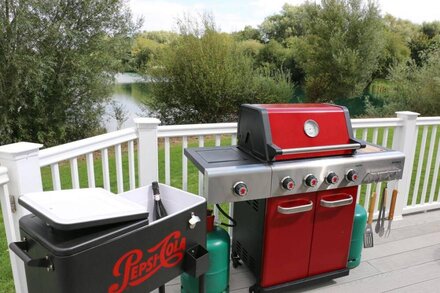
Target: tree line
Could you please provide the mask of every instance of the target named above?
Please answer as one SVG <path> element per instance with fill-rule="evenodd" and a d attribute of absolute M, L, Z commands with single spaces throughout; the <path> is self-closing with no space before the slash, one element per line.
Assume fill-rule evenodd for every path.
<path fill-rule="evenodd" d="M 17 141 L 40 142 L 49 146 L 76 140 L 102 132 L 101 124 L 103 111 L 113 88 L 114 73 L 124 71 L 134 71 L 149 77 L 152 95 L 147 102 L 147 107 L 165 123 L 194 123 L 235 121 L 239 104 L 246 103 L 322 102 L 334 102 L 349 105 L 354 109 L 363 108 L 359 114 L 378 117 L 393 115 L 395 110 L 413 110 L 425 115 L 440 115 L 440 22 L 416 24 L 387 15 L 382 16 L 376 3 L 359 0 L 323 0 L 319 3 L 309 2 L 296 6 L 285 4 L 279 13 L 269 16 L 257 27 L 247 27 L 235 33 L 223 33 L 209 14 L 196 18 L 187 17 L 178 21 L 178 32 L 139 32 L 140 22 L 134 20 L 125 0 L 74 1 L 2 0 L 0 4 L 0 145 Z"/>
<path fill-rule="evenodd" d="M 140 32 L 134 39 L 130 58 L 126 60 L 126 66 L 132 70 L 145 74 L 154 80 L 152 87 L 153 95 L 148 104 L 165 123 L 189 123 L 231 121 L 236 113 L 238 104 L 245 102 L 335 102 L 350 105 L 357 99 L 362 104 L 354 103 L 354 107 L 363 107 L 361 114 L 365 116 L 392 116 L 396 110 L 408 110 L 417 111 L 424 115 L 440 115 L 440 21 L 417 24 L 388 15 L 382 16 L 376 3 L 359 0 L 324 0 L 320 3 L 308 2 L 298 6 L 285 4 L 279 13 L 269 16 L 257 27 L 246 26 L 242 31 L 223 34 L 209 15 L 196 19 L 186 18 L 178 22 L 179 32 Z"/>

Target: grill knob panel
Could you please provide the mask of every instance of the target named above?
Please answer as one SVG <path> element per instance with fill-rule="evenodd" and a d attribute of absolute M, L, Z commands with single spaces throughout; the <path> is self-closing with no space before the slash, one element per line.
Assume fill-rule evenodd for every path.
<path fill-rule="evenodd" d="M 304 178 L 304 182 L 306 186 L 310 187 L 314 187 L 318 184 L 318 180 L 314 175 L 310 174 L 308 175 Z"/>
<path fill-rule="evenodd" d="M 346 179 L 351 182 L 356 182 L 358 179 L 358 175 L 356 171 L 352 169 L 350 169 L 346 174 Z"/>
<path fill-rule="evenodd" d="M 248 192 L 248 188 L 246 184 L 244 182 L 240 181 L 238 182 L 236 182 L 233 186 L 233 191 L 235 195 L 242 197 L 242 196 L 246 196 Z"/>
<path fill-rule="evenodd" d="M 329 184 L 335 184 L 339 182 L 339 176 L 334 172 L 329 172 L 329 173 L 326 178 L 326 182 Z"/>
<path fill-rule="evenodd" d="M 295 182 L 294 181 L 290 176 L 286 176 L 281 180 L 281 184 L 282 188 L 289 191 L 293 190 L 295 186 Z"/>

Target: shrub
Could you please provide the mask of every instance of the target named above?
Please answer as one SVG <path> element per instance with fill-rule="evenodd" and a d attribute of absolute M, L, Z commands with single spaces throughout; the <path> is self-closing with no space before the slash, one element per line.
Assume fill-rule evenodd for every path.
<path fill-rule="evenodd" d="M 288 102 L 292 94 L 292 85 L 289 80 L 288 75 L 280 71 L 264 69 L 255 69 L 252 58 L 243 52 L 231 36 L 217 31 L 214 24 L 211 20 L 204 17 L 202 25 L 189 21 L 179 23 L 181 35 L 177 40 L 155 56 L 148 66 L 148 73 L 152 78 L 152 98 L 147 105 L 157 114 L 163 123 L 204 123 L 230 121 L 235 120 L 239 104 L 247 103 Z"/>

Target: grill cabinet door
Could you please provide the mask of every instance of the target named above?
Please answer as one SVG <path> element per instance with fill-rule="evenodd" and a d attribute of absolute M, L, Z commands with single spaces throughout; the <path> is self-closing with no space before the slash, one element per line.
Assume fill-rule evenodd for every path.
<path fill-rule="evenodd" d="M 353 187 L 322 191 L 317 193 L 316 209 L 311 252 L 309 270 L 309 276 L 346 268 L 350 244 L 356 202 L 357 186 Z"/>
<path fill-rule="evenodd" d="M 309 261 L 313 227 L 316 193 L 303 194 L 281 197 L 271 198 L 267 200 L 265 223 L 264 240 L 260 286 L 265 287 L 307 277 Z"/>

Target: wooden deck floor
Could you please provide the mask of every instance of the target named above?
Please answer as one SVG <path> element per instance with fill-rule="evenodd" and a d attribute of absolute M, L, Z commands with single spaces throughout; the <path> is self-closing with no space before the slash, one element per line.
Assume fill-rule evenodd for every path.
<path fill-rule="evenodd" d="M 374 248 L 363 249 L 361 265 L 350 271 L 351 275 L 310 287 L 306 287 L 299 291 L 289 291 L 293 292 L 354 292 L 358 293 L 365 292 L 440 292 L 440 210 L 407 216 L 402 220 L 393 222 L 392 231 L 389 238 L 381 238 L 374 234 Z M 231 268 L 230 287 L 230 292 L 237 293 L 245 293 L 255 280 L 251 274 L 245 267 L 241 266 L 237 269 Z M 180 292 L 179 278 L 168 283 L 166 293 Z"/>

